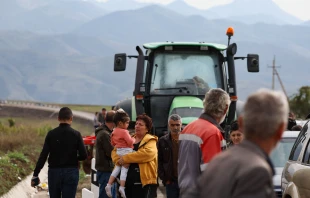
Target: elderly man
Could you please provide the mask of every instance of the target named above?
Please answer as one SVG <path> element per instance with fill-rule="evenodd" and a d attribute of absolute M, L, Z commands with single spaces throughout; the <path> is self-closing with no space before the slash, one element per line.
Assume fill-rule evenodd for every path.
<path fill-rule="evenodd" d="M 217 88 L 209 90 L 206 94 L 203 102 L 204 108 L 204 113 L 196 120 L 187 125 L 182 132 L 179 137 L 180 142 L 179 151 L 178 177 L 178 181 L 180 189 L 180 193 L 181 197 L 186 197 L 185 192 L 197 188 L 197 179 L 205 169 L 210 160 L 217 154 L 221 152 L 222 147 L 226 145 L 221 133 L 222 129 L 219 124 L 223 122 L 229 108 L 230 102 L 229 95 L 222 89 Z"/>
<path fill-rule="evenodd" d="M 289 109 L 287 100 L 284 93 L 263 89 L 249 96 L 244 107 L 243 114 L 239 119 L 239 125 L 243 130 L 245 137 L 244 141 L 219 155 L 214 158 L 211 162 L 199 181 L 198 187 L 199 196 L 193 195 L 187 197 L 230 198 L 243 198 L 247 197 L 256 198 L 269 198 L 274 197 L 272 178 L 274 174 L 273 166 L 269 158 L 271 152 L 281 138 L 283 132 L 286 128 L 288 117 L 288 113 Z"/>
<path fill-rule="evenodd" d="M 177 168 L 178 164 L 179 138 L 179 133 L 181 132 L 182 122 L 181 118 L 178 114 L 173 114 L 169 116 L 168 123 L 169 133 L 166 135 L 160 138 L 157 144 L 158 150 L 158 174 L 163 183 L 166 188 L 166 192 L 167 198 L 179 198 L 178 176 L 178 172 Z"/>

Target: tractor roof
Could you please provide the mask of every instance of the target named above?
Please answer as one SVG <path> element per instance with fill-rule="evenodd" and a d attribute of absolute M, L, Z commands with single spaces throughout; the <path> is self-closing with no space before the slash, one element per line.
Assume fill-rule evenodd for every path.
<path fill-rule="evenodd" d="M 142 46 L 146 49 L 155 49 L 164 46 L 205 46 L 212 47 L 218 50 L 222 51 L 227 49 L 227 46 L 222 44 L 211 43 L 197 42 L 156 42 L 152 43 L 147 43 Z"/>

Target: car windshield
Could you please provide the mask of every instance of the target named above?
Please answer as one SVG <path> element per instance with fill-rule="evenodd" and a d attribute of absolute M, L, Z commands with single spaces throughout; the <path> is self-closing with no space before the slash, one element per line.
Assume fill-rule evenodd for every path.
<path fill-rule="evenodd" d="M 181 51 L 183 52 L 175 52 L 155 53 L 153 66 L 152 77 L 151 93 L 154 94 L 177 94 L 175 93 L 190 95 L 203 95 L 211 88 L 222 88 L 222 80 L 221 69 L 220 69 L 218 53 L 197 52 Z"/>
<path fill-rule="evenodd" d="M 297 138 L 283 138 L 277 145 L 275 149 L 272 152 L 270 156 L 272 162 L 275 167 L 284 167 L 289 157 L 291 150 L 296 139 Z"/>

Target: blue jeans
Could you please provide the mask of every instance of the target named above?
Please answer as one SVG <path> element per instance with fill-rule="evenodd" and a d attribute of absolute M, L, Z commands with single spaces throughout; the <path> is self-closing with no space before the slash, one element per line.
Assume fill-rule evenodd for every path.
<path fill-rule="evenodd" d="M 180 192 L 180 190 L 177 182 L 173 182 L 169 184 L 166 184 L 166 192 L 167 198 L 179 198 Z"/>
<path fill-rule="evenodd" d="M 79 180 L 79 170 L 76 168 L 49 168 L 48 173 L 48 181 L 50 198 L 59 198 L 63 197 L 68 198 L 75 198 L 77 187 Z"/>
<path fill-rule="evenodd" d="M 112 172 L 105 172 L 97 171 L 97 180 L 99 184 L 99 198 L 109 198 L 106 194 L 105 188 L 109 180 L 111 173 Z M 112 189 L 111 187 L 112 193 L 112 198 L 117 198 L 116 188 L 116 184 L 115 181 L 112 185 Z"/>

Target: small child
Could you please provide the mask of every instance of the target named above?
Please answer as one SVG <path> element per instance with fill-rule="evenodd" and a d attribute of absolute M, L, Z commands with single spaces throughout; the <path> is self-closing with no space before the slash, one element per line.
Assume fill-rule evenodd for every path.
<path fill-rule="evenodd" d="M 133 144 L 135 140 L 135 139 L 131 137 L 128 130 L 126 129 L 128 128 L 130 119 L 128 114 L 122 109 L 119 109 L 114 116 L 114 122 L 116 126 L 112 133 L 111 140 L 111 144 L 118 149 L 116 151 L 117 155 L 122 156 L 127 154 L 131 152 L 133 152 Z M 125 165 L 121 166 L 116 165 L 109 179 L 107 186 L 105 187 L 106 193 L 109 197 L 112 197 L 111 188 L 111 186 L 115 179 L 121 171 L 120 180 L 120 186 L 119 191 L 122 197 L 126 198 L 125 191 L 125 185 L 128 169 L 128 164 L 123 164 Z"/>

